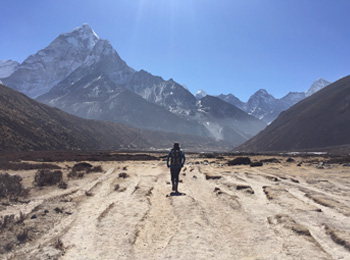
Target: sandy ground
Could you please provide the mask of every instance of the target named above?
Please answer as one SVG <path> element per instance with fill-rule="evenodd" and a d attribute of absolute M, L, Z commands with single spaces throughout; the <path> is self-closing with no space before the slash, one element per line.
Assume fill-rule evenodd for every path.
<path fill-rule="evenodd" d="M 282 163 L 268 163 L 261 167 L 239 166 L 226 166 L 226 160 L 210 159 L 201 159 L 191 156 L 182 171 L 179 190 L 185 194 L 181 196 L 169 196 L 171 189 L 169 172 L 164 161 L 134 161 L 93 163 L 103 166 L 104 172 L 85 175 L 83 179 L 69 180 L 67 190 L 50 187 L 31 190 L 29 203 L 22 203 L 2 207 L 0 212 L 2 220 L 6 215 L 15 214 L 18 219 L 21 211 L 24 219 L 22 225 L 29 227 L 28 239 L 0 256 L 1 259 L 62 259 L 66 260 L 151 259 L 290 259 L 350 259 L 350 167 L 334 164 L 318 169 L 315 164 L 304 163 L 298 168 L 297 162 L 287 163 L 285 158 L 279 158 Z M 35 171 L 21 172 L 25 185 L 30 185 Z"/>

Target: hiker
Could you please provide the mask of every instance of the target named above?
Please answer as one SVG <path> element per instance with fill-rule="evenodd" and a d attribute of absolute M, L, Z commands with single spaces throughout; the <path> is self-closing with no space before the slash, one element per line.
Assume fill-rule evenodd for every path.
<path fill-rule="evenodd" d="M 180 150 L 179 143 L 174 143 L 173 147 L 170 151 L 167 157 L 167 165 L 168 169 L 170 167 L 172 186 L 172 190 L 177 193 L 178 193 L 179 174 L 186 160 L 184 152 Z M 170 160 L 170 165 L 169 162 L 169 158 Z"/>

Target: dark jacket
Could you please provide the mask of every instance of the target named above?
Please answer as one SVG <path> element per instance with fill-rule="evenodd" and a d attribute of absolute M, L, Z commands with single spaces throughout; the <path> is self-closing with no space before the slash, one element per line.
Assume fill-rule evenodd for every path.
<path fill-rule="evenodd" d="M 184 152 L 181 150 L 179 150 L 171 149 L 167 157 L 167 167 L 175 168 L 179 168 L 183 167 L 184 164 L 186 160 Z M 179 162 L 175 162 L 174 159 L 174 154 L 177 150 L 180 154 L 180 160 Z"/>

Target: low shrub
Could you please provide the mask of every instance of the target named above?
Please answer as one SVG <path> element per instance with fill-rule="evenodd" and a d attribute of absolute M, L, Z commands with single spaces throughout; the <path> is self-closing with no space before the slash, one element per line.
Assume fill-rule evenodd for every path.
<path fill-rule="evenodd" d="M 35 175 L 34 185 L 37 186 L 41 187 L 44 186 L 50 186 L 55 185 L 61 182 L 62 180 L 62 172 L 60 171 L 53 171 L 46 169 L 41 169 L 43 170 L 38 170 L 36 174 Z"/>
<path fill-rule="evenodd" d="M 19 197 L 24 197 L 28 195 L 28 190 L 23 187 L 22 182 L 21 184 L 22 179 L 20 176 L 16 175 L 12 175 L 12 176 L 7 173 L 1 173 L 0 176 L 0 200 L 1 198 L 12 199 L 16 199 Z"/>

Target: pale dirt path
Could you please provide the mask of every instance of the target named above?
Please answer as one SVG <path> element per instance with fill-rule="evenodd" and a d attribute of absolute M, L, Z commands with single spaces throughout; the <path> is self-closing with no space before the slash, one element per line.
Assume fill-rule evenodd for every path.
<path fill-rule="evenodd" d="M 246 166 L 231 167 L 205 163 L 197 165 L 189 158 L 189 163 L 181 175 L 182 182 L 178 189 L 187 195 L 166 197 L 171 188 L 169 171 L 163 162 L 156 161 L 138 162 L 118 162 L 104 163 L 105 172 L 82 180 L 67 191 L 53 192 L 46 198 L 60 196 L 66 201 L 72 201 L 68 208 L 73 214 L 62 216 L 44 236 L 21 249 L 20 259 L 110 260 L 117 259 L 247 259 L 270 260 L 350 259 L 350 252 L 341 240 L 350 242 L 349 194 L 350 186 L 343 168 L 333 170 L 329 176 L 313 167 L 299 167 L 282 164 L 272 164 L 257 168 Z M 63 244 L 63 251 L 53 252 L 52 243 L 55 239 L 60 239 Z M 128 173 L 126 178 L 119 177 L 120 173 Z M 321 198 L 322 205 L 314 199 Z M 336 191 L 331 190 L 333 186 L 337 187 Z"/>
<path fill-rule="evenodd" d="M 282 167 L 275 175 L 268 170 L 263 168 L 253 169 L 249 171 L 256 173 L 256 177 L 261 179 L 254 185 L 256 191 L 262 186 L 267 185 L 286 191 L 277 193 L 275 197 L 268 202 L 274 205 L 274 211 L 270 206 L 268 211 L 262 207 L 263 202 L 258 202 L 255 206 L 250 206 L 251 209 L 256 209 L 260 206 L 262 215 L 268 216 L 268 214 L 278 214 L 283 213 L 290 217 L 298 224 L 305 228 L 310 232 L 311 237 L 304 237 L 315 245 L 316 252 L 309 249 L 305 252 L 308 256 L 304 259 L 321 259 L 320 253 L 317 253 L 317 249 L 329 256 L 325 259 L 350 259 L 349 250 L 338 244 L 335 244 L 325 230 L 325 226 L 328 225 L 343 231 L 348 232 L 346 236 L 349 242 L 350 221 L 349 217 L 339 212 L 339 210 L 347 212 L 350 208 L 350 204 L 347 203 L 347 193 L 338 193 L 338 189 L 325 191 L 317 187 L 313 187 L 308 183 L 310 179 L 321 180 L 324 182 L 328 177 L 321 171 L 314 168 Z M 336 197 L 348 206 L 330 208 L 326 206 L 321 205 L 310 199 L 306 196 L 314 193 L 321 194 L 327 198 L 332 198 Z M 283 176 L 288 178 L 281 178 L 276 182 L 271 181 L 269 183 L 260 178 L 267 173 L 273 176 Z M 350 187 L 343 187 L 345 191 Z M 261 215 L 255 212 L 254 216 Z M 298 240 L 294 240 L 291 244 L 295 243 Z M 301 182 L 294 182 L 298 180 Z"/>

